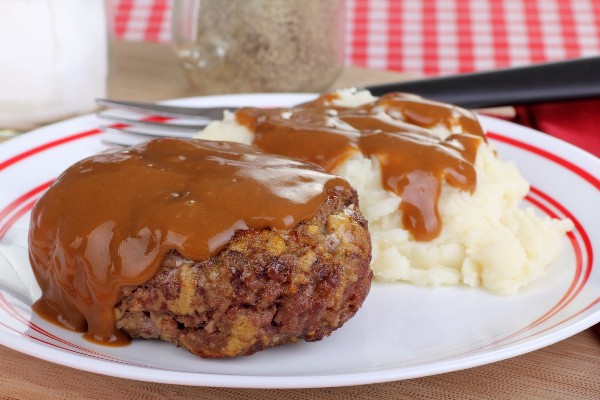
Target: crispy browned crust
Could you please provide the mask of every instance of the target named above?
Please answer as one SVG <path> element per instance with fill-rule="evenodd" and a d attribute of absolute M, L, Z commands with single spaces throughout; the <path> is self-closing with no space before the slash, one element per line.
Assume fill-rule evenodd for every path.
<path fill-rule="evenodd" d="M 213 358 L 251 354 L 267 347 L 303 340 L 318 341 L 340 327 L 357 312 L 369 291 L 372 274 L 370 267 L 371 247 L 366 221 L 357 208 L 357 198 L 355 192 L 348 190 L 341 192 L 331 190 L 326 201 L 313 219 L 303 222 L 290 231 L 255 230 L 239 231 L 221 253 L 205 261 L 197 262 L 185 259 L 176 253 L 169 254 L 155 277 L 144 285 L 123 289 L 121 301 L 116 306 L 117 327 L 135 338 L 158 338 L 175 343 L 202 357 Z"/>

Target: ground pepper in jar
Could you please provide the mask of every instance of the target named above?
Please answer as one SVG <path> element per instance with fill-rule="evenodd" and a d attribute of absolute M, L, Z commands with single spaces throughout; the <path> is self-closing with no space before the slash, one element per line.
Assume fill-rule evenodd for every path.
<path fill-rule="evenodd" d="M 318 92 L 326 90 L 340 72 L 343 62 L 343 32 L 344 2 L 337 0 L 304 0 L 300 1 L 278 0 L 188 0 L 174 2 L 172 28 L 174 48 L 190 81 L 204 94 L 255 92 Z"/>

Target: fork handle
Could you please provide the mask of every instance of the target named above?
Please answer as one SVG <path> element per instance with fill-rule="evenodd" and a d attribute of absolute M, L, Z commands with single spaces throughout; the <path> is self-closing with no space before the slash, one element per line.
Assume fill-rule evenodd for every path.
<path fill-rule="evenodd" d="M 451 103 L 467 108 L 480 108 L 511 105 L 519 105 L 600 97 L 600 57 L 591 57 L 566 61 L 545 63 L 530 66 L 464 74 L 428 79 L 388 84 L 365 86 L 376 96 L 395 91 L 409 92 L 440 101 Z"/>

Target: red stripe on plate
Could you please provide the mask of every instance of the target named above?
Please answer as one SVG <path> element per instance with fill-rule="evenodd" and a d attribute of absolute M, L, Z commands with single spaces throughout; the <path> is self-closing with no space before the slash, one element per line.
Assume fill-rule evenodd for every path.
<path fill-rule="evenodd" d="M 53 180 L 51 180 L 27 192 L 12 202 L 7 205 L 4 209 L 0 210 L 0 221 L 8 215 L 21 204 L 28 199 L 40 192 L 45 190 L 52 184 Z"/>
<path fill-rule="evenodd" d="M 570 295 L 571 297 L 564 305 L 553 312 L 552 316 L 566 307 L 580 292 L 585 285 L 592 271 L 594 258 L 593 249 L 591 242 L 587 233 L 579 221 L 561 204 L 546 194 L 536 188 L 532 187 L 531 192 L 539 196 L 552 205 L 564 215 L 573 221 L 575 228 L 581 236 L 587 255 L 587 259 L 584 276 L 582 281 L 578 287 L 573 287 L 579 277 L 576 275 L 570 288 L 557 305 L 564 299 L 564 297 Z M 488 132 L 487 136 L 492 139 L 514 146 L 538 155 L 559 165 L 569 170 L 583 179 L 599 190 L 600 190 L 600 180 L 587 171 L 569 161 L 562 158 L 557 155 L 530 144 L 492 132 Z M 572 243 L 576 243 L 571 232 L 568 236 Z M 576 250 L 576 258 L 579 254 Z"/>
<path fill-rule="evenodd" d="M 568 305 L 576 296 L 571 296 L 575 291 L 579 292 L 576 288 L 580 280 L 583 263 L 582 264 L 583 257 L 580 245 L 575 235 L 569 231 L 568 237 L 573 248 L 576 260 L 575 273 L 570 286 L 557 303 L 541 316 L 523 328 L 509 335 L 484 345 L 447 357 L 438 359 L 437 361 L 446 361 L 476 353 L 484 349 L 496 346 L 503 343 L 505 346 L 522 341 L 523 337 L 511 342 L 505 343 L 507 341 L 534 328 L 550 318 Z M 562 217 L 540 201 L 529 195 L 525 199 L 540 209 L 540 211 L 553 218 L 559 218 Z M 552 328 L 545 328 L 544 330 L 533 333 L 526 338 L 537 335 L 542 332 Z M 573 318 L 568 318 L 552 326 L 554 327 L 558 326 L 563 323 Z M 578 315 L 590 308 L 593 304 L 577 312 Z M 587 266 L 591 271 L 591 263 L 587 262 Z"/>
<path fill-rule="evenodd" d="M 575 254 L 576 262 L 574 276 L 568 289 L 555 304 L 544 314 L 526 326 L 515 332 L 509 335 L 482 346 L 469 350 L 451 357 L 454 358 L 475 353 L 483 349 L 493 347 L 503 343 L 506 345 L 519 342 L 525 338 L 520 338 L 511 342 L 505 343 L 505 342 L 538 326 L 552 317 L 569 305 L 573 301 L 584 286 L 587 280 L 580 281 L 583 269 L 583 255 L 581 246 L 573 232 L 569 232 L 567 236 L 571 244 Z M 562 217 L 545 204 L 529 195 L 525 199 L 534 205 L 547 215 L 553 218 L 560 218 Z M 545 197 L 552 205 L 556 205 L 565 210 L 564 216 L 573 215 L 553 199 L 539 190 L 534 188 L 537 194 L 542 193 Z M 592 264 L 588 253 L 588 261 L 585 266 L 586 270 L 585 276 L 589 276 L 589 272 L 592 268 Z M 531 337 L 552 328 L 545 328 L 544 330 L 533 333 L 526 337 Z M 552 326 L 555 327 L 573 318 L 568 318 Z M 592 306 L 589 306 L 579 311 L 575 314 L 580 314 Z M 581 237 L 586 236 L 584 231 L 579 231 Z"/>
<path fill-rule="evenodd" d="M 72 348 L 66 348 L 25 333 L 22 333 L 7 325 L 3 324 L 6 327 L 19 334 L 35 340 L 37 340 L 49 345 L 78 354 L 92 357 L 98 359 L 117 362 L 130 365 L 144 366 L 146 365 L 131 362 L 109 355 L 92 350 L 75 344 L 50 333 L 29 320 L 20 314 L 18 310 L 0 293 L 0 308 L 4 310 L 11 317 L 18 322 L 22 323 L 25 327 L 50 339 L 71 347 Z"/>
<path fill-rule="evenodd" d="M 583 253 L 579 243 L 573 232 L 568 232 L 567 236 L 571 244 L 575 254 L 576 263 L 575 264 L 575 272 L 570 287 L 554 306 L 539 318 L 526 327 L 518 333 L 534 328 L 547 320 L 566 307 L 577 295 L 581 290 L 587 281 L 587 276 L 580 282 L 583 269 Z M 561 218 L 556 214 L 541 202 L 529 196 L 528 200 L 545 213 L 552 218 Z M 587 253 L 587 257 L 588 261 L 585 266 L 587 270 L 591 270 L 592 266 L 589 253 Z M 585 231 L 579 231 L 580 236 L 584 236 Z"/>
<path fill-rule="evenodd" d="M 0 171 L 8 167 L 33 155 L 54 147 L 73 141 L 86 137 L 96 135 L 103 132 L 99 129 L 94 129 L 86 131 L 67 136 L 57 140 L 49 142 L 39 146 L 30 149 L 24 152 L 18 154 L 1 163 L 0 164 Z"/>
<path fill-rule="evenodd" d="M 28 203 L 16 212 L 8 219 L 4 225 L 0 227 L 0 241 L 6 233 L 15 222 L 30 210 L 31 210 L 36 203 L 37 199 L 35 199 Z"/>
<path fill-rule="evenodd" d="M 549 327 L 543 329 L 539 331 L 533 333 L 523 338 L 518 339 L 507 343 L 504 343 L 504 347 L 510 346 L 510 345 L 521 342 L 522 340 L 531 338 L 540 335 L 564 324 L 568 322 L 582 314 L 590 309 L 600 303 L 600 297 L 599 297 L 583 308 L 577 312 Z M 470 354 L 480 350 L 488 346 L 483 346 L 473 351 L 471 351 L 458 355 L 462 356 Z"/>
<path fill-rule="evenodd" d="M 567 208 L 551 197 L 545 193 L 534 187 L 531 187 L 531 192 L 539 196 L 552 205 L 564 215 L 572 221 L 575 227 L 576 231 L 578 231 L 582 239 L 588 256 L 588 260 L 587 264 L 588 268 L 584 277 L 584 284 L 588 280 L 591 273 L 594 257 L 594 253 L 591 241 L 586 231 L 583 226 L 579 221 Z"/>
<path fill-rule="evenodd" d="M 96 353 L 85 348 L 78 346 L 50 333 L 34 324 L 19 313 L 5 297 L 1 292 L 0 294 L 0 308 L 1 308 L 17 321 L 20 322 L 29 329 L 30 329 L 47 337 L 48 338 L 73 347 L 83 351 L 94 353 Z"/>
<path fill-rule="evenodd" d="M 600 190 L 600 179 L 597 178 L 590 173 L 578 166 L 564 159 L 553 153 L 547 151 L 528 143 L 523 142 L 517 139 L 510 138 L 494 132 L 487 132 L 487 137 L 525 150 L 543 157 L 560 165 L 578 175 L 582 178 L 587 181 L 599 190 Z"/>
<path fill-rule="evenodd" d="M 43 344 L 76 354 L 90 357 L 106 361 L 109 361 L 102 358 L 93 355 L 80 352 L 73 349 L 64 347 L 51 342 L 49 342 L 24 332 L 21 332 L 0 321 L 0 325 L 20 336 L 25 337 L 29 339 L 43 343 Z"/>
<path fill-rule="evenodd" d="M 0 163 L 0 171 L 10 166 L 31 156 L 41 152 L 66 143 L 99 134 L 103 133 L 102 129 L 96 128 L 94 129 L 73 134 L 60 139 L 43 144 L 16 155 Z M 142 121 L 157 122 L 166 122 L 174 118 L 158 116 L 148 116 L 141 118 Z M 130 125 L 123 123 L 116 123 L 109 125 L 109 127 L 118 129 L 127 127 Z"/>
<path fill-rule="evenodd" d="M 543 323 L 570 304 L 585 285 L 587 278 L 580 282 L 583 268 L 583 257 L 581 247 L 573 232 L 566 234 L 570 241 L 574 251 L 576 260 L 575 267 L 575 272 L 570 286 L 557 303 L 544 314 L 520 330 L 509 336 L 492 343 L 489 345 L 494 345 L 509 339 L 525 332 Z M 557 219 L 562 217 L 541 202 L 528 195 L 527 200 L 533 204 L 550 217 Z M 544 199 L 557 206 L 559 203 L 552 199 L 548 195 L 543 195 Z M 576 225 L 576 229 L 582 229 L 578 231 L 582 237 L 586 236 L 582 227 Z M 585 268 L 591 270 L 592 265 L 590 261 L 590 257 L 588 252 L 588 261 Z M 542 192 L 532 187 L 532 193 L 540 194 Z M 566 216 L 571 214 L 562 206 L 560 207 L 567 212 L 562 214 Z"/>
<path fill-rule="evenodd" d="M 4 209 L 0 210 L 0 220 L 9 215 L 12 211 L 17 210 L 4 224 L 0 226 L 0 241 L 6 233 L 17 220 L 33 208 L 37 199 L 36 195 L 45 190 L 52 184 L 54 180 L 50 180 L 30 190 L 7 205 Z M 33 200 L 23 207 L 19 209 L 20 206 L 25 202 L 31 199 L 32 197 L 36 197 Z"/>
<path fill-rule="evenodd" d="M 569 321 L 585 312 L 589 310 L 595 306 L 600 303 L 600 297 L 599 297 L 583 308 L 577 312 L 551 326 L 533 334 L 528 337 L 532 337 L 548 331 L 557 327 Z"/>

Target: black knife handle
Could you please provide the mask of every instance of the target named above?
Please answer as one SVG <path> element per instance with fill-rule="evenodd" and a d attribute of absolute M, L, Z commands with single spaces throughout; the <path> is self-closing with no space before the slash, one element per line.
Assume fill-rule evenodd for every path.
<path fill-rule="evenodd" d="M 511 105 L 519 105 L 600 97 L 600 57 L 587 57 L 573 60 L 538 64 L 528 66 L 465 74 L 388 84 L 365 86 L 376 96 L 395 91 L 414 93 L 427 98 L 459 105 L 468 108 L 480 108 Z"/>

